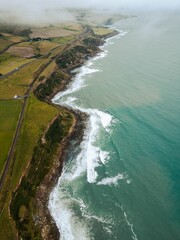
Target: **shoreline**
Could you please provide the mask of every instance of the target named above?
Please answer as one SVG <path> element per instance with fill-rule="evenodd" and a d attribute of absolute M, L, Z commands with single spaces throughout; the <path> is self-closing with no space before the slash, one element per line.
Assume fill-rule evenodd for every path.
<path fill-rule="evenodd" d="M 50 104 L 56 105 L 66 109 L 72 113 L 75 117 L 75 121 L 67 137 L 62 144 L 63 148 L 61 152 L 60 151 L 59 161 L 60 165 L 55 167 L 53 170 L 52 174 L 50 173 L 44 178 L 47 179 L 51 179 L 50 182 L 43 181 L 41 189 L 39 193 L 39 197 L 40 196 L 44 194 L 45 199 L 44 204 L 42 204 L 41 197 L 36 199 L 41 205 L 45 205 L 44 206 L 42 210 L 42 213 L 46 215 L 43 217 L 48 219 L 50 223 L 45 227 L 47 228 L 51 227 L 56 234 L 57 238 L 53 238 L 59 240 L 61 234 L 58 227 L 57 226 L 55 221 L 52 216 L 48 207 L 49 200 L 50 194 L 56 185 L 61 174 L 63 169 L 63 165 L 66 159 L 68 150 L 71 148 L 71 141 L 74 140 L 76 141 L 76 145 L 81 143 L 83 139 L 86 126 L 87 119 L 89 118 L 88 114 L 72 108 L 70 107 L 59 105 L 53 103 L 52 100 L 57 94 L 64 91 L 68 89 L 69 85 L 73 82 L 73 80 L 77 73 L 73 74 L 71 71 L 75 69 L 77 69 L 81 67 L 86 63 L 88 59 L 85 59 L 84 61 L 72 67 L 67 71 L 70 77 L 68 82 L 63 86 L 60 86 L 60 90 L 57 91 L 52 94 L 50 100 Z M 105 44 L 105 40 L 115 36 L 119 34 L 116 29 L 115 31 L 111 32 L 114 34 L 108 34 L 107 36 L 103 36 L 103 40 L 102 38 L 103 44 L 99 45 L 98 47 L 98 51 L 90 58 L 92 58 L 96 57 L 98 53 L 103 52 L 105 52 L 99 47 L 101 47 Z M 46 233 L 43 239 L 49 239 L 49 237 L 47 237 L 47 233 Z M 44 189 L 48 186 L 48 188 L 45 193 Z"/>
<path fill-rule="evenodd" d="M 80 120 L 75 123 L 78 124 L 74 126 L 74 136 L 70 137 L 70 140 L 78 140 L 78 143 L 77 141 L 76 145 L 81 143 L 83 139 L 85 131 L 87 126 L 86 125 L 87 120 L 90 116 L 86 113 L 76 109 L 74 109 L 71 107 L 65 106 L 68 110 L 73 112 L 73 114 L 77 115 L 77 111 L 80 115 L 84 115 L 83 118 L 79 119 Z M 78 73 L 72 73 L 71 71 L 75 69 L 77 69 L 85 65 L 86 63 L 89 59 L 88 59 L 83 62 L 84 63 L 79 64 L 75 67 L 74 67 L 67 73 L 71 76 L 69 81 L 67 85 L 59 92 L 54 94 L 53 95 L 52 99 L 59 93 L 64 91 L 68 89 L 69 85 L 73 82 L 74 78 Z M 106 42 L 106 40 L 114 37 L 118 35 L 120 33 L 116 30 L 112 32 L 117 34 L 108 34 L 107 36 L 103 37 L 103 44 L 99 46 L 98 45 L 98 50 L 91 58 L 97 57 L 96 56 L 100 53 L 105 51 L 100 48 L 103 47 Z M 64 155 L 62 155 L 62 165 L 64 165 L 63 164 L 67 155 L 67 152 L 71 145 L 70 141 L 65 148 Z M 62 166 L 61 170 L 62 171 L 58 173 L 58 179 L 61 175 L 63 168 L 63 166 Z M 81 130 L 78 130 L 78 126 L 79 124 L 84 126 L 80 129 Z M 50 215 L 54 222 L 59 231 L 59 229 L 56 224 L 54 219 L 53 219 L 52 215 Z M 49 197 L 52 190 L 53 188 L 54 190 L 55 185 L 54 185 L 49 193 Z M 55 184 L 59 181 L 57 180 Z M 59 105 L 62 107 L 65 107 L 63 106 Z M 79 139 L 79 135 L 80 133 L 80 137 Z M 49 203 L 49 199 L 48 197 L 48 201 Z M 108 36 L 109 35 L 111 36 Z M 77 130 L 79 131 L 76 131 Z"/>
<path fill-rule="evenodd" d="M 72 73 L 71 71 L 84 65 L 90 56 L 91 59 L 96 56 L 100 52 L 104 52 L 100 48 L 100 46 L 103 46 L 107 38 L 113 37 L 118 34 L 118 31 L 112 29 L 111 33 L 104 36 L 93 36 L 95 39 L 95 43 L 93 46 L 91 42 L 89 42 L 83 48 L 83 50 L 76 60 L 77 64 L 72 64 L 64 69 L 60 67 L 65 77 L 64 81 L 57 86 L 52 91 L 49 96 L 37 95 L 40 91 L 33 92 L 38 99 L 58 108 L 61 109 L 71 115 L 73 120 L 67 134 L 58 145 L 54 156 L 50 168 L 49 172 L 45 175 L 42 181 L 37 188 L 35 192 L 35 196 L 31 203 L 37 205 L 31 209 L 34 219 L 35 228 L 39 229 L 40 235 L 40 239 L 50 239 L 54 240 L 59 239 L 61 234 L 52 216 L 48 207 L 49 200 L 50 194 L 57 183 L 60 176 L 62 172 L 64 162 L 65 162 L 68 151 L 72 146 L 71 144 L 74 139 L 76 141 L 76 145 L 81 143 L 83 139 L 84 133 L 85 128 L 86 130 L 86 123 L 89 115 L 78 110 L 72 109 L 71 107 L 67 107 L 55 104 L 52 101 L 53 97 L 60 92 L 65 91 L 73 80 L 76 74 Z M 66 65 L 68 60 L 66 57 L 67 52 L 63 53 L 65 56 L 65 61 Z M 47 131 L 55 121 L 52 121 L 47 128 Z M 75 46 L 69 51 L 76 50 L 76 46 Z M 43 142 L 44 135 L 40 140 Z M 62 55 L 59 61 L 62 61 Z M 43 88 L 45 84 L 43 82 L 42 86 Z M 23 178 L 27 177 L 26 173 Z M 17 191 L 13 194 L 17 195 Z M 24 221 L 25 217 L 21 220 Z M 13 205 L 12 202 L 11 200 L 11 205 Z M 19 188 L 21 187 L 21 182 Z"/>
<path fill-rule="evenodd" d="M 58 155 L 59 155 L 59 161 L 56 162 L 53 166 L 50 171 L 45 177 L 43 181 L 40 185 L 37 192 L 36 197 L 37 207 L 38 205 L 39 210 L 39 214 L 40 218 L 44 220 L 39 224 L 42 230 L 42 238 L 47 240 L 51 239 L 55 239 L 59 240 L 60 238 L 60 233 L 55 221 L 52 216 L 48 207 L 49 200 L 50 194 L 56 185 L 60 176 L 61 176 L 62 171 L 64 162 L 65 162 L 68 151 L 71 147 L 71 141 L 75 140 L 76 141 L 76 145 L 81 143 L 80 142 L 82 141 L 84 133 L 86 123 L 87 115 L 79 111 L 75 111 L 68 109 L 74 116 L 74 121 L 72 126 L 67 136 L 63 141 L 61 144 L 61 148 Z M 53 232 L 53 236 L 51 235 L 52 231 Z"/>

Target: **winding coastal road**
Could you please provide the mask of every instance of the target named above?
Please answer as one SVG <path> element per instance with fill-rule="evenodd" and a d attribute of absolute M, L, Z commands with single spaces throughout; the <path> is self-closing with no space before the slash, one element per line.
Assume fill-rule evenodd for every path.
<path fill-rule="evenodd" d="M 6 176 L 8 172 L 11 163 L 12 163 L 14 167 L 15 158 L 12 158 L 14 153 L 15 148 L 17 143 L 21 128 L 25 111 L 29 96 L 36 81 L 40 75 L 49 65 L 52 61 L 54 61 L 68 50 L 74 46 L 77 42 L 82 40 L 86 38 L 91 34 L 92 34 L 92 31 L 90 27 L 86 25 L 84 25 L 84 30 L 81 34 L 77 35 L 75 39 L 71 41 L 65 46 L 61 52 L 54 57 L 49 60 L 48 63 L 47 63 L 40 68 L 37 73 L 33 80 L 29 85 L 24 95 L 28 97 L 24 98 L 23 97 L 23 102 L 17 125 L 14 136 L 12 142 L 6 161 L 0 180 L 0 193 L 1 193 L 5 182 Z M 26 63 L 19 67 L 3 76 L 1 76 L 1 78 L 5 76 L 6 77 L 13 74 L 18 71 L 30 63 Z M 3 210 L 3 209 L 4 208 L 0 209 L 0 217 Z M 6 51 L 8 49 L 7 47 Z"/>

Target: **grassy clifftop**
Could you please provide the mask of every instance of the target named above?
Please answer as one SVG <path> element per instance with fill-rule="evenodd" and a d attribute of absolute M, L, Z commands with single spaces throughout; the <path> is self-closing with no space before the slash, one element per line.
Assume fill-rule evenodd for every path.
<path fill-rule="evenodd" d="M 11 210 L 13 218 L 18 222 L 17 215 L 21 215 L 25 205 L 27 210 L 29 218 L 29 222 L 28 229 L 33 229 L 34 224 L 32 220 L 33 218 L 32 212 L 34 212 L 30 206 L 30 202 L 32 197 L 31 193 L 35 192 L 36 188 L 49 169 L 54 159 L 54 155 L 59 148 L 58 141 L 60 142 L 52 132 L 53 127 L 52 120 L 54 120 L 57 128 L 57 122 L 54 118 L 58 118 L 59 131 L 61 138 L 64 138 L 72 124 L 72 114 L 67 111 L 56 107 L 45 102 L 40 101 L 33 95 L 33 87 L 28 94 L 22 122 L 17 143 L 11 160 L 6 175 L 0 194 L 0 239 L 4 240 L 9 239 L 16 239 L 17 233 L 16 227 L 14 221 L 11 217 L 9 207 L 12 197 L 12 193 L 18 189 L 17 198 L 13 198 Z M 0 116 L 1 120 L 0 125 L 0 146 L 3 150 L 0 155 L 0 177 L 6 165 L 8 153 L 14 137 L 20 112 L 25 100 L 23 97 L 32 86 L 38 84 L 38 77 L 43 75 L 45 78 L 54 71 L 55 64 L 52 58 L 61 52 L 69 40 L 75 39 L 75 33 L 73 30 L 70 36 L 63 42 L 63 37 L 59 36 L 58 41 L 57 38 L 44 41 L 43 39 L 29 41 L 28 36 L 24 37 L 16 35 L 12 31 L 7 33 L 3 28 L 0 28 L 0 40 L 3 44 L 1 49 L 4 51 L 0 53 L 0 60 L 1 64 L 0 69 Z M 35 175 L 37 178 L 33 186 L 23 189 L 23 187 L 18 188 L 19 184 L 29 181 L 29 175 L 33 180 Z M 36 53 L 40 53 L 39 57 L 34 56 L 26 57 L 20 54 L 23 47 L 24 55 L 27 49 L 31 48 Z M 26 199 L 22 206 L 18 204 L 18 197 L 21 191 Z M 14 46 L 15 50 L 10 48 L 6 49 L 9 45 L 17 43 Z M 47 141 L 42 144 L 40 139 L 44 136 Z M 35 234 L 36 230 L 29 231 L 33 240 L 32 234 Z M 14 95 L 19 95 L 19 98 L 14 99 Z M 33 161 L 33 159 L 39 159 L 39 162 Z M 53 153 L 48 151 L 52 149 Z M 59 39 L 62 39 L 60 44 Z M 26 175 L 27 180 L 24 179 Z M 46 137 L 44 135 L 46 131 Z M 37 154 L 37 149 L 39 149 Z M 18 230 L 19 228 L 17 223 Z"/>
<path fill-rule="evenodd" d="M 0 111 L 3 115 L 0 125 L 0 129 L 5 129 L 5 133 L 0 134 L 0 139 L 3 145 L 4 137 L 7 139 L 3 154 L 0 155 L 0 164 L 2 173 L 7 161 L 8 152 L 16 130 L 17 120 L 24 105 L 24 108 L 19 132 L 14 151 L 5 174 L 5 180 L 2 185 L 0 197 L 0 239 L 4 240 L 17 238 L 28 239 L 59 239 L 59 233 L 57 228 L 53 222 L 47 209 L 48 192 L 45 188 L 51 189 L 62 167 L 62 161 L 59 159 L 66 145 L 66 139 L 70 137 L 76 124 L 76 117 L 74 113 L 63 108 L 51 104 L 50 100 L 53 95 L 67 86 L 71 78 L 70 70 L 80 65 L 90 57 L 94 56 L 99 50 L 98 45 L 103 43 L 102 37 L 86 29 L 68 26 L 68 29 L 63 27 L 63 34 L 68 30 L 68 36 L 57 36 L 58 31 L 53 31 L 54 36 L 49 36 L 49 39 L 43 39 L 42 36 L 35 39 L 18 35 L 8 34 L 0 30 L 0 39 L 7 40 L 7 46 L 12 43 L 13 36 L 21 42 L 14 42 L 17 46 L 13 49 L 5 47 L 0 54 L 2 76 L 0 78 Z M 26 54 L 22 51 L 22 47 L 24 51 L 30 48 L 34 51 L 35 55 L 31 55 L 27 58 Z M 3 110 L 8 105 L 6 115 Z M 6 132 L 6 128 L 11 130 Z M 18 98 L 14 99 L 15 94 Z"/>

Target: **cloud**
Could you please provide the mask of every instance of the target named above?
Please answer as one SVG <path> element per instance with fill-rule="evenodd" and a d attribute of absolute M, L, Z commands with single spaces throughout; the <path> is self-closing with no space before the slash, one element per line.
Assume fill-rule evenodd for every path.
<path fill-rule="evenodd" d="M 31 10 L 35 10 L 37 8 L 45 9 L 48 8 L 50 9 L 68 7 L 103 7 L 108 8 L 110 9 L 119 7 L 119 8 L 123 7 L 134 8 L 167 8 L 171 9 L 173 8 L 180 7 L 180 1 L 178 0 L 80 0 L 76 1 L 72 0 L 33 0 L 29 1 L 19 0 L 9 0 L 3 1 L 5 0 L 0 0 L 0 8 L 3 9 L 10 9 L 14 8 L 15 11 L 19 8 L 27 9 Z"/>
<path fill-rule="evenodd" d="M 112 11 L 120 11 L 125 9 L 146 10 L 173 10 L 180 9 L 180 0 L 80 0 L 76 1 L 72 0 L 33 0 L 29 1 L 21 0 L 0 0 L 0 20 L 6 20 L 13 21 L 19 23 L 47 23 L 70 20 L 71 21 L 74 19 L 72 13 L 71 14 L 63 8 L 67 7 L 88 8 L 108 9 Z"/>

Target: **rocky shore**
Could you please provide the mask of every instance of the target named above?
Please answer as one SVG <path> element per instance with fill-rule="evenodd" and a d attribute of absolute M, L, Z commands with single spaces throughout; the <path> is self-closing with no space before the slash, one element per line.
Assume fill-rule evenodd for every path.
<path fill-rule="evenodd" d="M 58 179 L 61 174 L 64 162 L 68 152 L 72 147 L 76 147 L 82 140 L 88 116 L 84 113 L 59 106 L 55 106 L 63 111 L 63 115 L 59 114 L 57 116 L 49 125 L 44 135 L 39 141 L 35 147 L 31 162 L 28 171 L 22 179 L 18 189 L 14 192 L 10 208 L 11 214 L 16 222 L 16 226 L 18 230 L 21 239 L 34 239 L 55 240 L 60 238 L 60 234 L 55 222 L 54 221 L 51 216 L 48 208 L 49 196 L 52 190 L 57 183 Z M 52 105 L 54 105 L 51 101 L 54 96 L 60 91 L 66 90 L 72 80 L 73 74 L 70 72 L 75 68 L 79 67 L 83 64 L 90 58 L 94 56 L 102 50 L 98 47 L 105 42 L 105 39 L 119 34 L 116 30 L 109 34 L 101 36 L 92 35 L 84 39 L 77 45 L 70 48 L 61 55 L 55 60 L 58 67 L 51 75 L 44 79 L 40 80 L 34 91 L 35 96 L 40 100 Z M 21 204 L 23 198 L 27 198 L 29 208 Z M 36 180 L 36 168 L 41 171 L 38 175 L 36 185 L 32 182 Z M 67 126 L 63 126 L 65 121 Z M 76 144 L 72 146 L 72 141 Z M 41 163 L 47 159 L 47 162 Z M 43 166 L 47 163 L 47 167 Z M 28 229 L 30 225 L 32 229 Z"/>
<path fill-rule="evenodd" d="M 72 126 L 69 132 L 67 137 L 61 142 L 61 145 L 57 154 L 58 158 L 57 159 L 53 164 L 51 169 L 47 175 L 45 177 L 43 181 L 40 185 L 37 192 L 35 200 L 37 205 L 38 211 L 38 219 L 36 223 L 40 228 L 41 229 L 41 233 L 42 239 L 47 240 L 51 239 L 56 240 L 60 239 L 60 234 L 55 222 L 51 216 L 51 215 L 47 206 L 49 200 L 49 196 L 54 187 L 57 183 L 58 179 L 61 174 L 63 166 L 63 164 L 69 151 L 71 147 L 71 143 L 74 139 L 76 141 L 76 145 L 72 147 L 76 147 L 82 140 L 85 127 L 85 123 L 87 118 L 86 114 L 82 113 L 78 111 L 74 112 L 73 110 L 69 110 L 73 114 L 75 118 Z"/>

